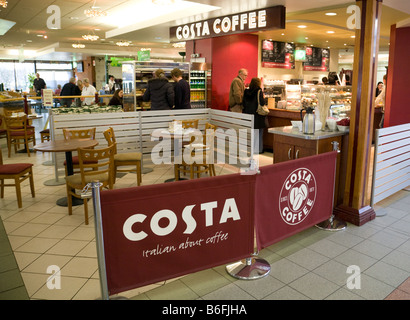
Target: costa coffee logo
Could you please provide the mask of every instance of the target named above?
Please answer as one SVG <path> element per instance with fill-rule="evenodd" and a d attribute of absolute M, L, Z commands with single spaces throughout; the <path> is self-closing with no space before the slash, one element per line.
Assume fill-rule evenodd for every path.
<path fill-rule="evenodd" d="M 288 176 L 283 185 L 280 193 L 279 206 L 281 216 L 284 222 L 290 225 L 296 225 L 302 222 L 309 214 L 315 202 L 317 189 L 316 181 L 312 172 L 306 168 L 301 168 L 294 171 Z"/>

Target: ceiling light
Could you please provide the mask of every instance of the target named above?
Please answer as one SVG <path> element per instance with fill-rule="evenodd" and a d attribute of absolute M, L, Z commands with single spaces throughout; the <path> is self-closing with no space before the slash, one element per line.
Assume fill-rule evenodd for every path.
<path fill-rule="evenodd" d="M 355 35 L 352 35 L 351 38 L 355 38 Z"/>
<path fill-rule="evenodd" d="M 329 12 L 324 14 L 327 16 L 335 16 L 338 14 L 333 12 Z"/>
<path fill-rule="evenodd" d="M 91 18 L 100 17 L 104 17 L 108 16 L 108 12 L 101 10 L 88 9 L 84 10 L 84 14 L 88 17 Z"/>
<path fill-rule="evenodd" d="M 43 35 L 42 34 L 38 34 L 37 37 L 43 37 Z"/>
<path fill-rule="evenodd" d="M 84 14 L 88 17 L 90 18 L 101 17 L 106 17 L 108 14 L 109 13 L 103 10 L 97 10 L 101 8 L 100 7 L 95 5 L 96 1 L 97 0 L 94 0 L 93 4 L 91 8 L 92 9 L 88 9 L 84 10 Z"/>
<path fill-rule="evenodd" d="M 69 17 L 69 19 L 73 20 L 77 20 L 80 18 L 76 17 L 72 16 L 73 17 Z"/>
<path fill-rule="evenodd" d="M 177 42 L 179 43 L 174 43 L 171 45 L 175 48 L 185 48 L 186 44 L 186 42 Z"/>
<path fill-rule="evenodd" d="M 82 38 L 85 40 L 95 41 L 99 39 L 99 36 L 98 36 L 94 34 L 85 34 L 87 35 L 82 35 Z"/>
<path fill-rule="evenodd" d="M 118 41 L 120 42 L 116 42 L 116 45 L 123 47 L 124 46 L 128 46 L 131 44 L 129 42 L 125 41 Z"/>
<path fill-rule="evenodd" d="M 326 33 L 330 34 L 334 34 L 336 32 L 334 31 L 326 31 Z"/>
<path fill-rule="evenodd" d="M 302 28 L 307 28 L 307 26 L 305 25 L 299 25 L 298 28 L 304 29 Z"/>
<path fill-rule="evenodd" d="M 45 34 L 43 38 L 46 39 L 49 37 L 46 35 Z"/>
<path fill-rule="evenodd" d="M 83 44 L 77 43 L 73 43 L 72 46 L 73 48 L 80 49 L 85 48 L 85 45 Z"/>
<path fill-rule="evenodd" d="M 8 2 L 4 0 L 0 0 L 0 5 L 1 7 L 6 8 L 8 4 Z"/>

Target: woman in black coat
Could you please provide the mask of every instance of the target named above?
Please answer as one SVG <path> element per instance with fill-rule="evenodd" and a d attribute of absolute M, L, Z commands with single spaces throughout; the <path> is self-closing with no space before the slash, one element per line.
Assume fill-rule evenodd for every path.
<path fill-rule="evenodd" d="M 123 91 L 122 89 L 118 89 L 114 92 L 113 96 L 110 100 L 108 105 L 123 105 Z"/>
<path fill-rule="evenodd" d="M 254 144 L 255 142 L 254 151 L 256 153 L 263 153 L 263 134 L 265 126 L 265 120 L 266 116 L 262 116 L 257 113 L 258 103 L 258 94 L 259 96 L 259 101 L 261 105 L 265 105 L 265 101 L 263 93 L 261 87 L 261 80 L 258 78 L 252 78 L 248 89 L 245 89 L 244 93 L 243 102 L 243 113 L 252 114 L 254 115 L 254 127 L 255 131 L 254 136 Z"/>

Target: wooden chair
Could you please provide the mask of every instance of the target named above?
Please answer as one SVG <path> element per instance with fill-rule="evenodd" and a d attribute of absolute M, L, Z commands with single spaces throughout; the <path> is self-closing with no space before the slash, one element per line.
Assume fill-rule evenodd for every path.
<path fill-rule="evenodd" d="M 211 124 L 207 123 L 205 127 L 205 133 L 202 137 L 202 143 L 197 144 L 192 143 L 184 147 L 188 149 L 184 150 L 184 154 L 186 154 L 186 150 L 191 150 L 191 156 L 194 161 L 192 163 L 188 163 L 183 159 L 182 164 L 175 164 L 174 167 L 176 180 L 180 179 L 178 178 L 180 173 L 190 173 L 190 179 L 193 179 L 196 175 L 199 179 L 202 173 L 207 173 L 211 176 L 216 176 L 215 168 L 213 163 L 214 143 L 215 134 L 216 126 Z"/>
<path fill-rule="evenodd" d="M 195 119 L 191 120 L 184 120 L 180 121 L 182 122 L 182 128 L 186 129 L 189 128 L 193 128 L 197 129 L 198 127 L 198 125 L 199 119 Z"/>
<path fill-rule="evenodd" d="M 9 186 L 14 186 L 16 189 L 18 208 L 22 208 L 21 182 L 27 179 L 31 180 L 30 181 L 30 186 L 31 192 L 33 199 L 35 196 L 35 192 L 33 174 L 32 168 L 34 164 L 26 163 L 3 164 L 3 161 L 1 149 L 0 150 L 0 192 L 1 198 L 4 198 L 4 187 Z M 6 179 L 14 180 L 14 184 L 4 184 Z"/>
<path fill-rule="evenodd" d="M 2 123 L 3 119 L 3 117 L 0 117 L 0 138 L 4 137 L 7 138 L 7 129 L 5 128 L 1 128 Z"/>
<path fill-rule="evenodd" d="M 49 124 L 50 117 L 48 117 L 44 127 L 42 131 L 40 131 L 41 141 L 42 142 L 46 141 L 50 141 L 51 140 L 50 129 L 48 128 Z"/>
<path fill-rule="evenodd" d="M 137 185 L 140 186 L 142 180 L 141 173 L 141 164 L 142 154 L 139 152 L 117 153 L 116 140 L 113 129 L 114 128 L 110 127 L 104 132 L 104 136 L 109 146 L 115 145 L 114 166 L 114 180 L 116 177 L 116 172 L 132 172 L 136 171 L 137 175 Z M 125 166 L 133 166 L 136 168 L 135 170 L 131 169 L 118 169 L 119 167 L 123 167 Z"/>
<path fill-rule="evenodd" d="M 95 140 L 96 134 L 96 128 L 82 129 L 69 129 L 63 128 L 63 132 L 64 140 L 79 139 L 90 139 Z M 73 169 L 75 173 L 79 173 L 79 161 L 78 156 L 74 156 L 72 157 L 73 165 Z M 66 161 L 64 161 L 65 171 L 67 177 L 67 172 Z"/>
<path fill-rule="evenodd" d="M 28 156 L 30 157 L 29 143 L 36 144 L 35 137 L 35 128 L 28 128 L 27 123 L 27 116 L 25 115 L 21 117 L 5 117 L 7 132 L 8 158 L 11 154 L 11 146 L 14 145 L 15 152 L 17 152 L 17 145 L 23 142 L 26 148 Z"/>
<path fill-rule="evenodd" d="M 66 177 L 66 185 L 69 215 L 72 215 L 72 196 L 81 199 L 81 194 L 77 194 L 76 190 L 82 191 L 87 184 L 98 180 L 101 184 L 100 189 L 108 186 L 109 189 L 113 189 L 114 179 L 113 175 L 114 171 L 113 167 L 114 161 L 114 156 L 115 144 L 106 148 L 94 149 L 82 149 L 80 148 L 77 150 L 78 154 L 80 173 L 72 175 Z M 89 225 L 87 199 L 83 198 L 84 204 L 85 224 Z"/>

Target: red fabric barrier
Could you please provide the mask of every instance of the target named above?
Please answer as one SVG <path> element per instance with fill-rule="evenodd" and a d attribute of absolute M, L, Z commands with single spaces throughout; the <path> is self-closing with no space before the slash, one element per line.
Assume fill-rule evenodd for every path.
<path fill-rule="evenodd" d="M 149 284 L 245 258 L 254 252 L 254 218 L 253 213 L 255 176 L 230 175 L 122 189 L 105 191 L 101 191 L 101 200 L 104 247 L 109 293 L 114 294 Z"/>
<path fill-rule="evenodd" d="M 289 161 L 260 168 L 261 174 L 257 176 L 255 188 L 255 220 L 258 248 L 261 249 L 288 237 L 327 219 L 331 216 L 333 209 L 333 195 L 335 176 L 335 171 L 337 152 L 331 152 L 315 156 Z"/>

